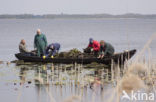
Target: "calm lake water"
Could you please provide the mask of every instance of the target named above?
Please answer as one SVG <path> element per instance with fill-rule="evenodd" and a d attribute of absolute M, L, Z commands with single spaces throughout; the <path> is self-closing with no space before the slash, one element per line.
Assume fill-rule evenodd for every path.
<path fill-rule="evenodd" d="M 76 48 L 82 51 L 88 44 L 88 39 L 91 37 L 98 41 L 103 40 L 112 44 L 115 48 L 115 52 L 121 52 L 125 50 L 136 49 L 139 51 L 143 48 L 145 44 L 149 39 L 152 34 L 156 33 L 156 19 L 0 19 L 0 61 L 11 61 L 16 59 L 14 55 L 16 53 L 18 53 L 18 45 L 21 39 L 25 39 L 29 50 L 33 50 L 33 40 L 36 33 L 36 29 L 40 28 L 43 33 L 47 36 L 48 43 L 57 42 L 61 44 L 61 51 L 67 51 L 73 48 Z M 56 65 L 48 64 L 44 65 L 36 64 L 30 65 L 29 63 L 26 65 L 21 65 L 9 64 L 9 66 L 5 63 L 0 65 L 0 100 L 4 102 L 53 102 L 51 97 L 53 97 L 56 102 L 63 102 L 65 99 L 74 95 L 78 95 L 79 97 L 71 97 L 74 99 L 78 99 L 78 101 L 81 95 L 83 102 L 90 102 L 96 100 L 96 102 L 103 102 L 103 100 L 109 99 L 109 97 L 114 88 L 114 83 L 109 83 L 110 75 L 106 75 L 107 70 L 103 69 L 104 67 L 103 65 L 101 70 L 96 70 L 94 69 L 102 66 L 95 66 L 92 68 L 86 69 L 84 65 L 77 65 L 76 67 L 73 65 Z M 152 54 L 152 59 L 155 60 L 156 56 L 156 49 L 155 45 L 156 41 L 155 39 L 149 47 L 151 49 L 145 53 L 145 55 Z M 95 89 L 91 88 L 93 83 L 95 83 Z M 101 83 L 99 85 L 99 79 Z M 72 70 L 67 70 L 69 68 Z"/>
<path fill-rule="evenodd" d="M 77 48 L 81 50 L 86 47 L 88 43 L 88 39 L 91 37 L 95 39 L 96 40 L 104 40 L 114 45 L 116 52 L 120 52 L 124 50 L 130 49 L 134 49 L 134 48 L 138 50 L 142 49 L 144 45 L 152 34 L 156 32 L 156 19 L 23 19 L 19 20 L 13 19 L 0 19 L 0 52 L 1 53 L 0 60 L 8 61 L 13 60 L 15 59 L 14 54 L 18 52 L 18 45 L 21 39 L 25 39 L 27 41 L 27 45 L 30 50 L 34 49 L 33 48 L 33 43 L 34 37 L 36 33 L 36 28 L 40 28 L 44 34 L 46 34 L 48 41 L 49 44 L 53 42 L 59 42 L 61 45 L 61 51 L 69 50 L 73 48 Z M 155 47 L 156 39 L 150 47 L 153 53 L 156 52 L 156 48 Z"/>

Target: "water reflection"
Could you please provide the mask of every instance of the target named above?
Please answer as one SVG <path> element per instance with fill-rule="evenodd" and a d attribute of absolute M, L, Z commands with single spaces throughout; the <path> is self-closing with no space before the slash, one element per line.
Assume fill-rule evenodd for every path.
<path fill-rule="evenodd" d="M 10 101 L 17 102 L 55 102 L 93 102 L 119 102 L 119 94 L 121 90 L 129 90 L 134 89 L 138 86 L 138 90 L 145 83 L 146 87 L 151 86 L 151 90 L 155 89 L 155 72 L 156 74 L 155 68 L 155 64 L 150 66 L 149 64 L 142 64 L 138 63 L 131 66 L 129 64 L 128 68 L 124 67 L 126 72 L 122 71 L 119 67 L 115 65 L 107 66 L 100 64 L 93 63 L 88 65 L 84 65 L 73 63 L 75 64 L 54 64 L 48 63 L 50 64 L 30 63 L 23 63 L 15 65 L 13 64 L 7 65 L 3 65 L 0 69 L 1 78 L 1 82 L 0 87 L 2 91 L 0 94 L 0 98 L 6 102 Z M 121 102 L 127 102 L 127 100 L 125 101 L 122 100 Z M 11 98 L 4 98 L 8 96 Z M 130 68 L 132 70 L 126 70 Z M 145 65 L 148 67 L 144 68 Z"/>
<path fill-rule="evenodd" d="M 102 65 L 96 65 L 94 62 L 94 68 L 93 65 L 70 64 L 66 65 L 67 64 L 33 64 L 27 65 L 29 64 L 23 65 L 18 65 L 17 69 L 20 69 L 19 73 L 20 83 L 24 85 L 25 84 L 31 85 L 30 86 L 30 87 L 34 85 L 36 91 L 37 97 L 36 97 L 38 101 L 36 102 L 55 102 L 60 102 L 64 101 L 69 102 L 67 101 L 75 100 L 85 102 L 90 102 L 90 100 L 98 100 L 98 102 L 102 102 L 103 98 L 103 93 L 106 87 L 108 88 L 108 87 L 112 88 L 113 87 L 111 83 L 111 73 L 108 66 Z M 94 99 L 89 99 L 92 98 Z"/>

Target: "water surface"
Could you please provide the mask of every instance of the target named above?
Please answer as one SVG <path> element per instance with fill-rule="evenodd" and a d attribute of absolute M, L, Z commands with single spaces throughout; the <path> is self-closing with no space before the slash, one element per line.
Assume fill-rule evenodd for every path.
<path fill-rule="evenodd" d="M 102 65 L 95 66 L 95 65 L 66 65 L 61 64 L 57 65 L 49 64 L 34 64 L 32 65 L 28 63 L 23 65 L 10 64 L 8 66 L 5 62 L 15 60 L 14 54 L 18 52 L 18 45 L 21 39 L 25 39 L 27 43 L 29 51 L 33 49 L 33 41 L 36 31 L 39 27 L 47 37 L 49 44 L 53 42 L 59 42 L 61 45 L 61 51 L 66 51 L 75 48 L 81 50 L 86 47 L 88 43 L 88 39 L 91 37 L 98 41 L 103 40 L 112 44 L 115 48 L 115 52 L 120 52 L 125 50 L 136 49 L 139 51 L 141 50 L 152 34 L 156 32 L 156 19 L 0 19 L 0 54 L 0 60 L 5 61 L 4 64 L 0 64 L 0 97 L 3 102 L 42 102 L 51 102 L 50 94 L 57 102 L 61 102 L 67 98 L 74 95 L 81 97 L 83 102 L 90 102 L 94 100 L 97 102 L 102 102 L 108 100 L 111 93 L 114 89 L 115 83 L 111 79 L 111 73 L 108 74 L 108 68 Z M 152 54 L 152 60 L 155 60 L 156 49 L 155 47 L 156 41 L 155 39 L 149 47 L 149 50 L 144 55 Z M 92 85 L 95 86 L 95 89 L 92 88 Z"/>

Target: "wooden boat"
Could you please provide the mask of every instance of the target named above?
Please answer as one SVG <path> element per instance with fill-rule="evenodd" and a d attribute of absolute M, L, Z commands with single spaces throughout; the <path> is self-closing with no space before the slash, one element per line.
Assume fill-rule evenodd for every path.
<path fill-rule="evenodd" d="M 24 54 L 20 53 L 16 54 L 15 55 L 17 59 L 22 60 L 25 62 L 36 62 L 51 63 L 58 63 L 69 64 L 73 63 L 88 64 L 94 62 L 106 64 L 108 65 L 109 63 L 110 65 L 113 60 L 115 63 L 124 64 L 125 61 L 130 59 L 136 52 L 135 48 L 134 50 L 126 51 L 125 51 L 121 53 L 114 54 L 113 56 L 106 56 L 102 59 L 98 59 L 97 57 L 83 57 L 65 58 L 61 57 L 49 58 L 51 57 L 44 58 L 36 56 L 28 56 Z"/>

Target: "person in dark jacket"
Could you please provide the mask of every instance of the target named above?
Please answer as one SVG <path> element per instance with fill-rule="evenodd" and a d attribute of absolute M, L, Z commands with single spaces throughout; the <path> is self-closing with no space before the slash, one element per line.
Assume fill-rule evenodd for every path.
<path fill-rule="evenodd" d="M 45 51 L 47 46 L 47 40 L 45 35 L 41 33 L 40 29 L 38 29 L 37 32 L 36 36 L 35 34 L 34 43 L 34 48 L 37 48 L 37 56 L 39 56 L 40 57 L 45 55 Z"/>
<path fill-rule="evenodd" d="M 103 58 L 105 56 L 111 56 L 115 53 L 113 52 L 115 51 L 113 46 L 109 43 L 106 42 L 102 40 L 100 42 L 100 48 L 99 57 L 97 58 Z"/>
<path fill-rule="evenodd" d="M 60 44 L 58 43 L 53 43 L 49 45 L 48 46 L 46 50 L 46 56 L 53 56 L 51 57 L 55 56 L 55 54 L 59 52 L 60 48 Z"/>

